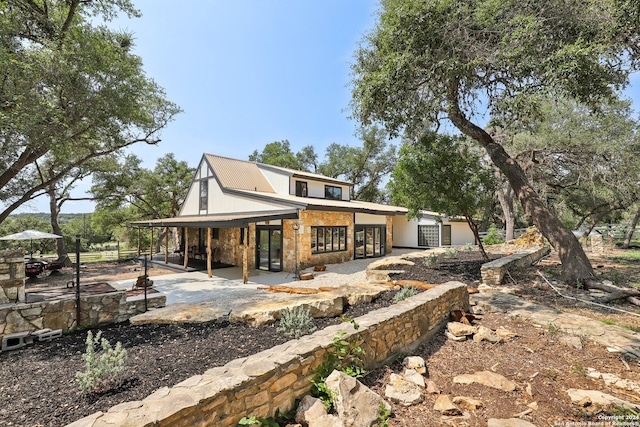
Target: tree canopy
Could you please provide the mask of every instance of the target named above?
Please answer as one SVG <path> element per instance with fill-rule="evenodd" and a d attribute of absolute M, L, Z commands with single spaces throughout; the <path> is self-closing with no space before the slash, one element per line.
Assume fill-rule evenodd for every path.
<path fill-rule="evenodd" d="M 434 132 L 428 132 L 413 143 L 406 143 L 400 148 L 398 165 L 392 173 L 389 185 L 394 203 L 409 208 L 409 217 L 420 217 L 420 210 L 430 210 L 449 215 L 464 217 L 478 242 L 485 259 L 488 259 L 478 233 L 478 226 L 475 219 L 482 210 L 488 208 L 492 201 L 495 184 L 492 170 L 481 162 L 481 153 L 477 146 L 472 146 L 464 138 L 445 135 L 439 135 Z"/>
<path fill-rule="evenodd" d="M 382 122 L 392 136 L 403 133 L 415 137 L 446 119 L 484 148 L 493 162 L 507 178 L 524 210 L 557 251 L 562 262 L 565 279 L 574 283 L 593 279 L 593 270 L 580 244 L 537 195 L 520 166 L 482 126 L 482 114 L 489 114 L 493 119 L 509 123 L 537 115 L 540 95 L 563 95 L 596 109 L 603 100 L 611 99 L 628 81 L 629 73 L 637 69 L 640 62 L 640 3 L 630 0 L 539 0 L 534 2 L 482 0 L 460 2 L 453 0 L 382 0 L 376 27 L 367 35 L 357 52 L 353 66 L 353 115 L 364 123 Z"/>
<path fill-rule="evenodd" d="M 157 144 L 161 130 L 179 112 L 179 108 L 165 98 L 164 91 L 143 72 L 141 59 L 132 53 L 132 35 L 93 23 L 112 18 L 122 12 L 134 17 L 140 15 L 129 0 L 103 0 L 99 1 L 65 0 L 31 1 L 17 0 L 0 3 L 0 127 L 0 202 L 4 207 L 0 221 L 21 204 L 45 192 L 49 186 L 90 161 L 136 143 Z"/>

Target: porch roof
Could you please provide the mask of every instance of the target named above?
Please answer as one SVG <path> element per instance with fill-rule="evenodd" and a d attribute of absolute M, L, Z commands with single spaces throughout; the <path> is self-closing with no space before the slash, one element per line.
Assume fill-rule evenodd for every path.
<path fill-rule="evenodd" d="M 280 210 L 257 212 L 221 213 L 217 214 L 185 216 L 131 222 L 131 226 L 144 227 L 202 227 L 221 228 L 246 227 L 250 223 L 272 220 L 287 219 L 294 219 L 298 217 L 298 209 L 283 209 Z"/>

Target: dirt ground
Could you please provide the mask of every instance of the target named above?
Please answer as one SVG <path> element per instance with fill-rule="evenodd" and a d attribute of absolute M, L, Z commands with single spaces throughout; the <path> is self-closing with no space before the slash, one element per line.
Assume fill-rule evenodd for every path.
<path fill-rule="evenodd" d="M 233 359 L 255 353 L 289 339 L 276 331 L 278 324 L 256 328 L 237 324 L 155 325 L 132 326 L 125 323 L 102 328 L 104 336 L 114 343 L 120 340 L 129 353 L 126 382 L 120 388 L 99 394 L 80 395 L 74 374 L 83 369 L 82 355 L 86 332 L 73 333 L 48 343 L 40 343 L 0 355 L 0 426 L 61 426 L 97 411 L 104 411 L 117 403 L 141 399 L 160 387 L 172 385 L 212 367 L 222 365 Z M 451 421 L 460 426 L 486 426 L 489 418 L 510 418 L 517 414 L 538 427 L 599 420 L 588 408 L 578 408 L 571 404 L 566 392 L 570 388 L 598 389 L 628 401 L 639 402 L 640 397 L 608 386 L 586 376 L 587 369 L 591 368 L 640 382 L 640 368 L 636 360 L 628 360 L 597 345 L 585 341 L 582 351 L 562 344 L 563 333 L 544 326 L 536 326 L 500 314 L 486 314 L 477 323 L 494 329 L 500 326 L 515 332 L 517 337 L 496 344 L 450 341 L 442 333 L 412 354 L 424 356 L 428 367 L 428 379 L 435 382 L 441 394 L 463 395 L 481 400 L 484 406 L 469 413 L 466 419 Z M 640 327 L 637 316 L 587 306 L 581 306 L 558 297 L 538 274 L 538 269 L 552 282 L 559 273 L 557 258 L 551 256 L 534 267 L 513 273 L 506 284 L 511 292 L 533 301 L 629 328 Z M 640 281 L 640 259 L 628 259 L 625 251 L 611 250 L 603 256 L 593 256 L 592 261 L 599 277 L 613 279 L 621 286 L 632 286 Z M 472 255 L 459 252 L 456 257 L 443 258 L 439 266 L 450 265 L 449 269 L 427 269 L 420 263 L 406 275 L 430 283 L 441 283 L 451 280 L 458 280 L 476 287 L 479 279 L 469 268 L 463 267 Z M 423 403 L 409 407 L 392 404 L 394 416 L 387 421 L 389 426 L 428 426 L 447 425 L 448 421 L 432 409 L 437 395 L 427 394 Z M 482 370 L 495 371 L 516 382 L 517 388 L 512 392 L 503 392 L 476 385 L 456 385 L 451 380 L 457 375 Z M 88 264 L 83 277 L 97 281 L 133 279 L 140 274 L 135 265 L 114 265 L 93 271 Z M 383 394 L 389 374 L 403 371 L 400 362 L 369 372 L 363 381 L 373 389 Z M 370 304 L 348 308 L 347 316 L 354 317 L 391 303 L 392 292 Z M 570 289 L 558 283 L 562 293 L 580 294 L 588 291 Z M 638 314 L 638 307 L 623 303 L 615 305 Z M 316 323 L 320 329 L 330 321 L 324 320 Z"/>
<path fill-rule="evenodd" d="M 111 261 L 87 263 L 81 264 L 80 269 L 80 280 L 81 284 L 87 284 L 99 282 L 111 282 L 132 279 L 132 283 L 139 276 L 144 274 L 144 268 L 141 263 L 129 260 L 119 262 Z M 75 281 L 76 275 L 76 271 L 75 267 L 65 267 L 58 271 L 49 273 L 33 278 L 26 278 L 26 290 L 47 287 L 60 287 L 65 286 L 70 281 Z M 148 266 L 147 273 L 150 277 L 176 273 L 175 271 L 159 267 L 152 267 Z"/>

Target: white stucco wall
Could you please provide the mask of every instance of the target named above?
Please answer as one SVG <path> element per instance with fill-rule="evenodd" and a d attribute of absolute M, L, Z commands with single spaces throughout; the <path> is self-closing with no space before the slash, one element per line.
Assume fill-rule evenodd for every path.
<path fill-rule="evenodd" d="M 397 215 L 393 217 L 393 247 L 401 247 L 418 248 L 418 225 L 436 225 L 437 223 L 435 217 L 431 216 L 424 216 L 419 219 L 408 220 L 405 215 Z"/>
<path fill-rule="evenodd" d="M 386 225 L 386 215 L 376 215 L 363 213 L 359 213 L 355 212 L 355 224 L 372 225 Z"/>
<path fill-rule="evenodd" d="M 281 194 L 290 194 L 289 188 L 290 184 L 290 176 L 287 174 L 281 172 L 277 172 L 263 168 L 260 168 L 260 170 L 271 185 L 276 193 Z"/>
<path fill-rule="evenodd" d="M 444 224 L 451 225 L 451 240 L 452 246 L 462 246 L 468 244 L 475 245 L 475 239 L 471 230 L 466 222 L 446 222 L 445 220 Z"/>

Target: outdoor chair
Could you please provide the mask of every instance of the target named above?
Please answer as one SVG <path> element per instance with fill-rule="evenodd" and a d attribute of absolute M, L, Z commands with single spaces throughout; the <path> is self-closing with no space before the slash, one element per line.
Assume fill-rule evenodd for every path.
<path fill-rule="evenodd" d="M 59 258 L 58 259 L 47 264 L 46 269 L 50 271 L 52 273 L 57 272 L 55 273 L 59 273 L 59 270 L 65 267 L 66 263 L 69 259 L 67 255 L 66 255 Z"/>
<path fill-rule="evenodd" d="M 29 262 L 25 263 L 25 275 L 30 278 L 33 278 L 37 277 L 45 271 L 45 264 L 39 261 L 35 261 L 33 262 Z"/>

